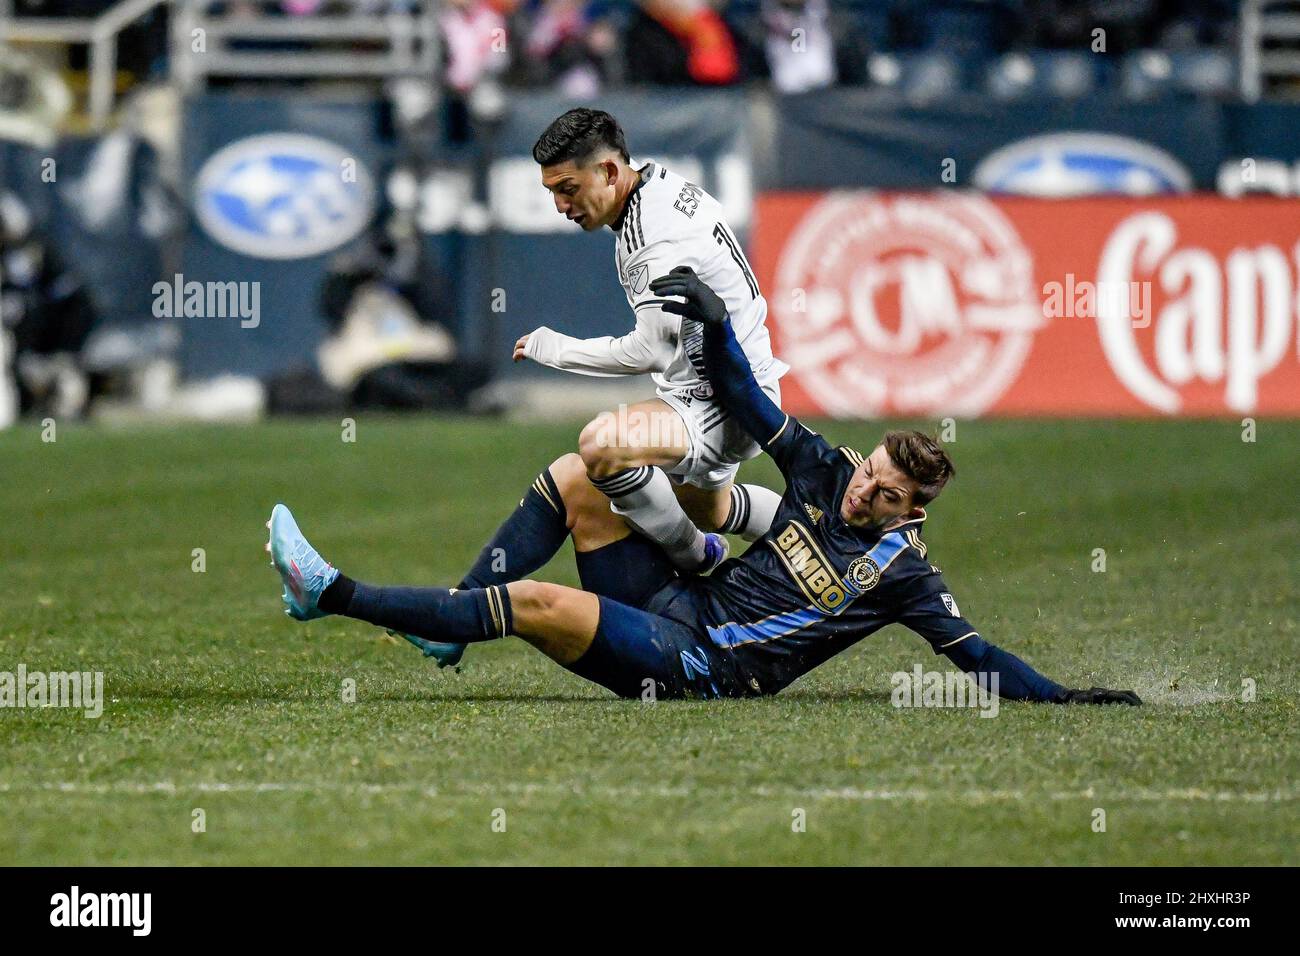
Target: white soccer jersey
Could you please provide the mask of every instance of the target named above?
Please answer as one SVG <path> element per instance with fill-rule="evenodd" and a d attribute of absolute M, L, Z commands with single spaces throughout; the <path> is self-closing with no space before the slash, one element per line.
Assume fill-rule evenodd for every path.
<path fill-rule="evenodd" d="M 649 290 L 650 281 L 682 265 L 689 266 L 725 303 L 737 338 L 760 386 L 771 385 L 789 369 L 773 356 L 766 326 L 767 305 L 740 245 L 724 221 L 721 204 L 704 190 L 652 161 L 640 169 L 641 181 L 628 198 L 619 221 L 613 226 L 616 237 L 615 261 L 620 280 L 636 318 L 635 328 L 624 336 L 577 339 L 542 326 L 530 335 L 525 354 L 539 363 L 562 370 L 598 376 L 650 373 L 661 393 L 696 389 L 705 383 L 702 325 L 661 309 L 664 301 Z"/>

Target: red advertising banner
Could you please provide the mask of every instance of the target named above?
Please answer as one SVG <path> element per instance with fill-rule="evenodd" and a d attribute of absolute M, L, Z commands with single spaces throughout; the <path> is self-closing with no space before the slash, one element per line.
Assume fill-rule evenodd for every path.
<path fill-rule="evenodd" d="M 1284 199 L 1225 199 L 1211 196 L 1058 200 L 999 198 L 948 190 L 934 193 L 841 192 L 817 194 L 766 194 L 758 201 L 753 260 L 768 303 L 774 351 L 793 368 L 783 381 L 783 405 L 794 414 L 869 417 L 895 415 L 1300 416 L 1300 201 Z"/>

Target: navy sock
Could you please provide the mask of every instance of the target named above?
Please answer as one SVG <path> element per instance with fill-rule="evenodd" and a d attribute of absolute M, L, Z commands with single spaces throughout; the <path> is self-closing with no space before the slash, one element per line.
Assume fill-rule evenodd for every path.
<path fill-rule="evenodd" d="M 498 529 L 492 538 L 484 547 L 460 584 L 459 588 L 481 588 L 522 579 L 530 575 L 547 563 L 561 547 L 568 535 L 566 509 L 557 486 L 547 468 L 537 477 L 515 510 Z"/>
<path fill-rule="evenodd" d="M 318 601 L 318 608 L 326 613 L 337 614 L 345 614 L 354 592 L 357 582 L 340 573 L 335 579 L 322 593 Z"/>
<path fill-rule="evenodd" d="M 513 622 L 510 599 L 505 586 L 463 589 L 405 587 L 379 587 L 352 581 L 352 594 L 344 609 L 334 612 L 392 630 L 449 642 L 466 643 L 486 641 L 506 636 L 512 632 Z"/>
<path fill-rule="evenodd" d="M 592 551 L 576 552 L 575 557 L 582 589 L 633 607 L 640 607 L 649 597 L 677 576 L 676 569 L 660 547 L 636 532 L 626 537 Z"/>
<path fill-rule="evenodd" d="M 526 577 L 547 563 L 557 552 L 568 535 L 566 510 L 556 483 L 547 468 L 537 477 L 519 504 L 486 545 L 456 589 L 459 594 L 487 588 L 498 594 L 495 607 L 503 613 L 508 624 L 502 629 L 491 626 L 493 607 L 485 596 L 477 600 L 480 613 L 468 632 L 481 636 L 459 637 L 460 626 L 442 619 L 443 602 L 435 599 L 439 595 L 446 598 L 446 588 L 380 588 L 362 585 L 341 573 L 322 594 L 318 605 L 322 611 L 362 619 L 394 630 L 431 640 L 467 643 L 495 638 L 509 632 L 510 604 L 504 587 L 493 587 Z M 458 614 L 469 606 L 452 600 Z M 405 624 L 390 623 L 399 617 Z M 353 602 L 361 589 L 360 601 Z"/>

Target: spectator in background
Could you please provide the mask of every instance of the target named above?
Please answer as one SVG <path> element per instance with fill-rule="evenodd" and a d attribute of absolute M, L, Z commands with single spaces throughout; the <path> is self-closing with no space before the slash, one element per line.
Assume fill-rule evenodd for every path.
<path fill-rule="evenodd" d="M 596 95 L 614 71 L 613 59 L 618 47 L 617 33 L 607 19 L 592 15 L 594 4 L 584 0 L 543 0 L 519 15 L 516 32 L 524 35 L 514 79 L 523 84 L 556 86 L 572 98 L 587 98 Z"/>
<path fill-rule="evenodd" d="M 281 4 L 284 14 L 291 16 L 309 16 L 319 13 L 323 4 L 323 0 L 282 0 Z"/>
<path fill-rule="evenodd" d="M 21 410 L 74 418 L 84 411 L 88 395 L 87 378 L 77 358 L 97 318 L 89 296 L 79 276 L 63 262 L 56 247 L 37 226 L 30 209 L 13 193 L 0 192 L 0 359 L 5 365 L 0 375 L 0 428 L 5 418 L 12 422 L 14 380 Z"/>
<path fill-rule="evenodd" d="M 518 5 L 516 0 L 445 0 L 437 17 L 444 47 L 445 83 L 461 96 L 470 93 L 483 79 L 494 77 L 504 71 L 509 62 L 506 26 L 506 16 Z"/>
<path fill-rule="evenodd" d="M 436 18 L 443 48 L 443 67 L 442 84 L 446 93 L 443 106 L 444 135 L 448 143 L 464 144 L 473 141 L 475 120 L 497 121 L 505 110 L 505 96 L 500 84 L 510 63 L 510 38 L 506 19 L 519 7 L 519 0 L 444 0 Z"/>
<path fill-rule="evenodd" d="M 1128 51 L 1152 45 L 1157 31 L 1156 0 L 1039 0 L 1023 7 L 1022 44 L 1039 48 L 1088 50 L 1093 41 L 1093 30 L 1105 30 L 1107 53 Z"/>
<path fill-rule="evenodd" d="M 633 15 L 625 35 L 627 77 L 630 82 L 664 85 L 727 85 L 737 82 L 741 78 L 740 62 L 735 41 L 726 23 L 706 0 L 644 0 Z"/>
<path fill-rule="evenodd" d="M 859 85 L 867 82 L 867 64 L 870 48 L 864 32 L 849 11 L 833 9 L 829 0 L 764 0 L 757 23 L 737 24 L 736 31 L 741 40 L 747 72 L 754 76 L 770 79 L 775 89 L 782 93 L 801 93 L 836 85 Z"/>
<path fill-rule="evenodd" d="M 1160 46 L 1185 49 L 1201 45 L 1212 45 L 1235 46 L 1237 42 L 1237 4 L 1232 0 L 1160 0 Z"/>

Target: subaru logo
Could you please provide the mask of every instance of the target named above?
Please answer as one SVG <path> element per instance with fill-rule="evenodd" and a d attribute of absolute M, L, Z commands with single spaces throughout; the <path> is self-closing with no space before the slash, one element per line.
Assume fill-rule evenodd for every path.
<path fill-rule="evenodd" d="M 369 224 L 374 208 L 374 190 L 370 174 L 357 160 L 335 144 L 316 137 L 293 134 L 268 134 L 246 138 L 223 148 L 209 158 L 198 173 L 195 188 L 195 211 L 202 228 L 219 244 L 245 255 L 266 259 L 296 259 L 327 253 L 355 237 Z"/>
<path fill-rule="evenodd" d="M 988 192 L 1052 198 L 1107 194 L 1141 196 L 1188 191 L 1192 185 L 1191 177 L 1185 168 L 1166 152 L 1141 141 L 1117 135 L 1086 133 L 1058 133 L 1034 137 L 1003 147 L 982 160 L 975 170 L 973 179 L 977 187 Z"/>

